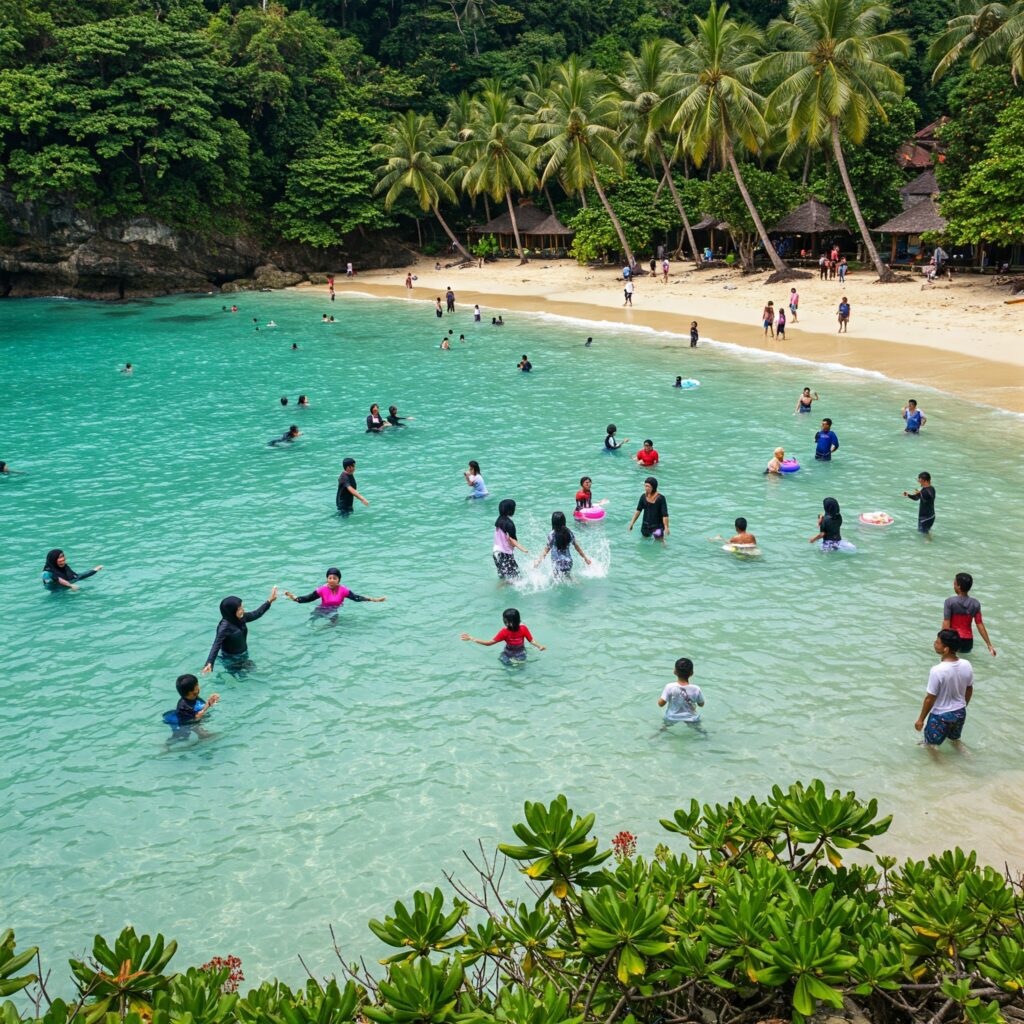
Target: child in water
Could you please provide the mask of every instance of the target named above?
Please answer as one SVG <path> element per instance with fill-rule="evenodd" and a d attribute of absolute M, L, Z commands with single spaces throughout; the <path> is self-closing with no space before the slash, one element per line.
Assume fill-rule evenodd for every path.
<path fill-rule="evenodd" d="M 663 730 L 677 723 L 683 723 L 701 735 L 707 736 L 701 722 L 701 715 L 697 708 L 704 706 L 705 702 L 701 689 L 690 681 L 694 671 L 693 661 L 684 657 L 676 660 L 674 667 L 675 680 L 664 687 L 663 691 L 658 700 L 658 707 L 665 708 Z"/>
<path fill-rule="evenodd" d="M 468 469 L 463 473 L 467 484 L 471 489 L 471 494 L 467 497 L 470 499 L 477 499 L 486 498 L 489 492 L 482 477 L 479 463 L 475 460 L 470 460 L 468 464 Z"/>
<path fill-rule="evenodd" d="M 311 603 L 319 598 L 321 602 L 313 614 L 319 616 L 330 616 L 332 623 L 337 623 L 337 614 L 346 599 L 356 602 L 366 602 L 377 603 L 385 601 L 387 597 L 367 597 L 356 594 L 341 584 L 341 574 L 339 569 L 332 567 L 326 571 L 326 584 L 319 587 L 309 594 L 298 597 L 286 589 L 285 596 L 296 603 Z"/>
<path fill-rule="evenodd" d="M 784 448 L 775 448 L 772 459 L 770 459 L 764 472 L 766 474 L 776 474 L 781 475 L 781 467 L 782 463 L 785 459 L 785 455 Z"/>
<path fill-rule="evenodd" d="M 516 527 L 512 518 L 516 510 L 516 502 L 512 499 L 503 499 L 499 504 L 499 514 L 494 524 L 495 528 L 493 547 L 493 559 L 500 579 L 516 578 L 521 574 L 513 552 L 517 549 L 526 555 L 530 552 L 518 543 Z"/>
<path fill-rule="evenodd" d="M 466 633 L 461 634 L 462 641 L 470 641 L 483 646 L 492 646 L 503 641 L 506 646 L 498 659 L 505 665 L 510 665 L 514 662 L 526 662 L 525 642 L 527 641 L 540 651 L 546 650 L 545 646 L 535 642 L 529 629 L 522 623 L 518 609 L 510 608 L 503 611 L 503 628 L 490 640 L 478 639 Z"/>
<path fill-rule="evenodd" d="M 219 702 L 220 698 L 219 694 L 214 693 L 204 702 L 200 697 L 200 684 L 198 678 L 192 674 L 182 674 L 177 677 L 176 688 L 179 698 L 175 711 L 179 727 L 195 724 Z"/>
<path fill-rule="evenodd" d="M 585 476 L 580 479 L 580 490 L 575 494 L 576 510 L 587 508 L 591 508 L 593 503 L 592 498 L 592 481 L 589 476 Z"/>
<path fill-rule="evenodd" d="M 534 564 L 534 568 L 538 567 L 547 555 L 551 552 L 554 576 L 566 578 L 570 576 L 573 563 L 571 548 L 575 548 L 588 566 L 592 561 L 583 551 L 572 532 L 567 526 L 565 514 L 559 510 L 552 514 L 551 520 L 552 530 L 549 534 L 545 548 Z"/>
<path fill-rule="evenodd" d="M 615 424 L 608 424 L 606 430 L 606 437 L 604 443 L 605 450 L 610 451 L 618 450 L 629 442 L 629 438 L 625 438 L 622 442 L 618 442 L 615 438 L 617 428 Z"/>

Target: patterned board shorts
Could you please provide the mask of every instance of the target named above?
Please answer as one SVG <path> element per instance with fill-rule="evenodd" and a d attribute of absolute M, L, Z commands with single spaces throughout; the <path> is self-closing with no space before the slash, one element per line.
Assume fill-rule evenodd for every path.
<path fill-rule="evenodd" d="M 924 738 L 926 743 L 930 745 L 940 745 L 947 739 L 959 741 L 966 718 L 966 707 L 955 711 L 940 713 L 931 713 L 926 722 L 924 730 Z"/>

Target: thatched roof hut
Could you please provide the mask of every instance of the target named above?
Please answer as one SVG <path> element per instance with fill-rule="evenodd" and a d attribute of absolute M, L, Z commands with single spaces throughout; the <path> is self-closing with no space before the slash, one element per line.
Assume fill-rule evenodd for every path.
<path fill-rule="evenodd" d="M 879 233 L 898 235 L 919 235 L 925 232 L 944 232 L 948 222 L 942 215 L 933 199 L 927 196 L 874 230 Z"/>
<path fill-rule="evenodd" d="M 723 223 L 707 214 L 702 214 L 701 218 L 698 222 L 691 224 L 692 231 L 712 230 L 721 227 Z"/>
<path fill-rule="evenodd" d="M 559 249 L 568 245 L 575 232 L 561 223 L 554 214 L 546 214 L 531 203 L 524 203 L 516 208 L 516 221 L 524 247 L 535 249 Z M 482 237 L 494 235 L 502 251 L 515 248 L 515 238 L 510 214 L 507 210 L 483 225 L 474 225 L 469 228 L 469 236 Z"/>
<path fill-rule="evenodd" d="M 903 198 L 905 205 L 910 205 L 909 200 L 913 201 L 912 197 L 933 196 L 939 194 L 940 190 L 934 170 L 928 169 L 920 174 L 900 189 L 900 193 Z"/>
<path fill-rule="evenodd" d="M 799 206 L 784 217 L 773 227 L 768 230 L 775 233 L 803 235 L 815 235 L 827 233 L 850 233 L 847 224 L 832 221 L 830 207 L 813 196 L 809 200 Z"/>

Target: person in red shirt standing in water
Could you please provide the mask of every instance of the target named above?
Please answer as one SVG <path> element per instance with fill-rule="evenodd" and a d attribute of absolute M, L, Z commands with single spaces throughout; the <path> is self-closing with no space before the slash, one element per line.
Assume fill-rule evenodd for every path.
<path fill-rule="evenodd" d="M 510 665 L 514 662 L 526 662 L 525 642 L 529 641 L 535 648 L 543 652 L 546 647 L 535 642 L 529 629 L 521 621 L 520 612 L 514 608 L 508 608 L 503 613 L 504 627 L 490 640 L 478 639 L 466 633 L 461 634 L 462 641 L 470 641 L 483 646 L 491 646 L 503 642 L 507 644 L 498 659 L 505 665 Z"/>
<path fill-rule="evenodd" d="M 969 596 L 973 583 L 973 576 L 965 571 L 957 574 L 954 580 L 954 596 L 945 600 L 944 605 L 942 628 L 955 630 L 961 639 L 956 653 L 965 654 L 971 652 L 974 642 L 972 624 L 976 624 L 979 632 L 990 654 L 994 657 L 997 653 L 991 642 L 982 618 L 980 601 Z"/>
<path fill-rule="evenodd" d="M 643 447 L 636 455 L 636 460 L 645 467 L 649 468 L 658 464 L 659 460 L 659 453 L 654 449 L 652 440 L 646 439 L 643 443 Z"/>

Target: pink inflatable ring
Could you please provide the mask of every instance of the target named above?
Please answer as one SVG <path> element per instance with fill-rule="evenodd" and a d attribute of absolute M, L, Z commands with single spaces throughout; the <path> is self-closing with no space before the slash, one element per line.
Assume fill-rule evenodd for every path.
<path fill-rule="evenodd" d="M 781 473 L 793 473 L 799 471 L 800 467 L 799 461 L 796 458 L 783 460 L 780 464 L 779 469 Z"/>
<path fill-rule="evenodd" d="M 574 518 L 579 521 L 595 521 L 603 519 L 605 515 L 605 508 L 598 506 L 593 506 L 575 510 L 573 514 Z"/>
<path fill-rule="evenodd" d="M 869 512 L 861 513 L 858 520 L 865 525 L 876 526 L 886 526 L 891 525 L 894 521 L 894 517 L 882 511 Z"/>

